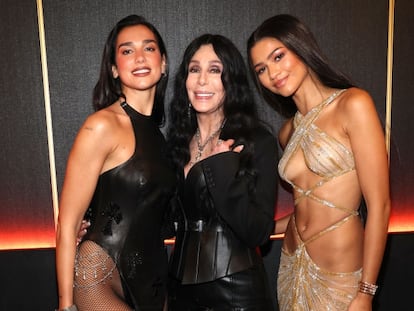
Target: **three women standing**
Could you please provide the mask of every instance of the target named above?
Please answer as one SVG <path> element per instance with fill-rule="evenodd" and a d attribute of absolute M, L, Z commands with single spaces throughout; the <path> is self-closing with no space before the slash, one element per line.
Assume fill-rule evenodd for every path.
<path fill-rule="evenodd" d="M 387 155 L 381 126 L 371 98 L 366 92 L 353 86 L 346 77 L 330 67 L 320 51 L 310 31 L 297 19 L 288 15 L 278 15 L 264 22 L 252 35 L 248 43 L 249 61 L 260 91 L 266 100 L 288 119 L 280 131 L 279 140 L 285 152 L 279 164 L 279 175 L 292 186 L 296 207 L 292 216 L 276 223 L 276 233 L 285 232 L 278 282 L 278 297 L 281 310 L 370 310 L 385 246 L 390 206 Z M 171 275 L 170 306 L 172 310 L 215 309 L 272 310 L 263 265 L 256 247 L 266 241 L 273 228 L 273 211 L 276 189 L 276 149 L 272 135 L 259 125 L 240 56 L 232 44 L 220 36 L 205 35 L 194 40 L 187 49 L 176 80 L 175 93 L 171 106 L 171 126 L 168 134 L 172 157 L 179 180 L 177 211 L 177 238 L 171 261 Z M 362 195 L 367 203 L 368 215 L 365 228 L 358 215 L 358 208 Z M 71 235 L 82 218 L 81 207 L 67 228 L 61 227 Z M 111 205 L 110 224 L 117 223 L 116 205 Z M 153 71 L 145 66 L 132 71 L 140 76 Z M 135 252 L 130 262 L 141 264 L 139 252 Z M 58 268 L 69 262 L 58 253 Z M 66 282 L 61 282 L 65 298 L 70 291 Z M 64 298 L 61 307 L 68 304 L 71 300 Z M 67 267 L 61 269 L 68 280 Z M 104 173 L 109 166 L 102 166 L 100 172 Z M 70 237 L 70 250 L 74 243 Z M 73 250 L 68 253 L 72 259 Z"/>

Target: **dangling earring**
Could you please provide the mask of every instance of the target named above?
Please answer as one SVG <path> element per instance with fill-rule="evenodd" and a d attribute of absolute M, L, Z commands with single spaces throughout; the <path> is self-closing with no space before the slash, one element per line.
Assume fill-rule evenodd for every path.
<path fill-rule="evenodd" d="M 190 102 L 188 105 L 187 114 L 188 116 L 188 120 L 191 121 L 191 110 L 192 106 Z"/>

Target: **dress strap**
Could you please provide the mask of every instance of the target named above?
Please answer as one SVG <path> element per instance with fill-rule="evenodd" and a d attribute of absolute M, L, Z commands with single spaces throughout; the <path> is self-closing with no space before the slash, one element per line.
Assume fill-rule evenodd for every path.
<path fill-rule="evenodd" d="M 331 103 L 341 94 L 348 89 L 342 89 L 336 91 L 323 101 L 319 104 L 310 110 L 306 115 L 302 115 L 298 110 L 296 113 L 294 119 L 294 132 L 287 145 L 278 166 L 282 178 L 286 180 L 285 171 L 288 162 L 291 156 L 295 153 L 297 149 L 300 145 L 300 143 L 304 136 L 303 134 L 316 119 L 319 115 L 323 108 Z"/>
<path fill-rule="evenodd" d="M 295 233 L 299 240 L 301 245 L 306 245 L 310 243 L 318 238 L 323 235 L 336 229 L 346 222 L 352 217 L 354 217 L 354 215 L 352 214 L 345 217 L 332 225 L 329 226 L 321 231 L 318 232 L 310 237 L 307 240 L 303 240 L 298 231 L 297 228 L 296 220 L 294 215 L 292 215 L 293 226 L 294 228 Z"/>
<path fill-rule="evenodd" d="M 331 177 L 323 178 L 312 187 L 306 190 L 305 190 L 293 183 L 291 184 L 294 190 L 298 192 L 299 196 L 295 199 L 294 203 L 295 207 L 299 202 L 305 198 L 309 198 L 321 204 L 330 208 L 335 208 L 356 216 L 358 216 L 359 212 L 355 210 L 340 206 L 337 205 L 332 202 L 329 201 L 321 198 L 317 196 L 313 193 L 315 189 L 322 186 L 333 178 L 333 176 Z"/>
<path fill-rule="evenodd" d="M 140 119 L 144 119 L 151 120 L 151 116 L 149 116 L 142 114 L 136 110 L 125 101 L 124 101 L 120 103 L 120 105 L 126 113 L 131 119 L 135 119 L 139 118 Z"/>

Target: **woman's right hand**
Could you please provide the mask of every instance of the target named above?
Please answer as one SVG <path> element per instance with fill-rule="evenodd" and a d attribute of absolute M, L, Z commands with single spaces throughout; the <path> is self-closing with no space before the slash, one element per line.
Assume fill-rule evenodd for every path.
<path fill-rule="evenodd" d="M 235 141 L 234 139 L 223 140 L 219 139 L 217 142 L 217 143 L 212 150 L 212 155 L 223 152 L 233 151 L 234 152 L 240 153 L 242 150 L 244 146 L 242 145 L 233 146 Z"/>

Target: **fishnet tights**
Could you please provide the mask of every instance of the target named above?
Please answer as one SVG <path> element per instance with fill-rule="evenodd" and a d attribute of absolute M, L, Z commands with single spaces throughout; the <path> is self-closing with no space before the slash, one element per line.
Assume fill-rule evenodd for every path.
<path fill-rule="evenodd" d="M 80 244 L 75 264 L 74 291 L 74 301 L 77 306 L 79 311 L 128 311 L 132 310 L 125 301 L 119 273 L 113 260 L 101 247 L 92 241 L 87 240 Z"/>

